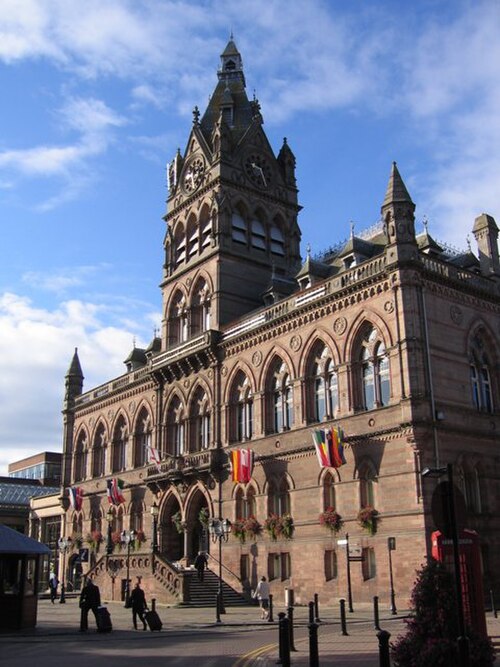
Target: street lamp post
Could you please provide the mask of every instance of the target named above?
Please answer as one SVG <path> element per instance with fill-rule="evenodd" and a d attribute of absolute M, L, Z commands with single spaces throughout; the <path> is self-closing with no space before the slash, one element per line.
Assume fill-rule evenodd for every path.
<path fill-rule="evenodd" d="M 159 507 L 154 501 L 151 507 L 150 511 L 152 518 L 152 553 L 155 554 L 158 552 L 158 525 Z"/>
<path fill-rule="evenodd" d="M 127 549 L 126 570 L 125 600 L 124 606 L 127 608 L 130 606 L 130 587 L 129 582 L 130 560 L 130 553 L 131 543 L 135 540 L 136 534 L 135 530 L 122 530 L 121 537 L 121 542 L 126 545 Z"/>
<path fill-rule="evenodd" d="M 152 518 L 152 558 L 151 563 L 152 567 L 152 571 L 154 574 L 155 564 L 155 556 L 158 551 L 158 522 L 159 508 L 155 501 L 153 502 L 150 511 Z"/>
<path fill-rule="evenodd" d="M 392 551 L 396 549 L 396 537 L 388 537 L 387 543 L 388 545 L 389 567 L 390 583 L 390 610 L 392 615 L 396 615 L 397 613 L 395 598 L 394 582 L 393 578 L 392 557 Z"/>
<path fill-rule="evenodd" d="M 67 552 L 71 546 L 72 542 L 71 538 L 61 537 L 58 541 L 58 547 L 62 557 L 62 573 L 61 588 L 60 603 L 65 603 L 65 581 L 66 559 L 65 557 Z"/>
<path fill-rule="evenodd" d="M 209 524 L 209 532 L 214 543 L 218 541 L 219 574 L 218 595 L 216 611 L 217 612 L 216 621 L 217 623 L 221 623 L 220 614 L 225 612 L 223 601 L 222 570 L 222 541 L 227 542 L 231 529 L 231 522 L 227 519 L 217 518 L 219 519 L 212 519 Z"/>
<path fill-rule="evenodd" d="M 466 633 L 460 565 L 459 543 L 458 532 L 454 494 L 453 475 L 453 468 L 452 464 L 447 464 L 446 467 L 434 468 L 426 468 L 421 472 L 422 477 L 439 477 L 446 474 L 447 478 L 446 494 L 450 527 L 452 537 L 454 568 L 455 591 L 457 600 L 457 617 L 460 635 L 457 640 L 460 667 L 469 667 L 470 663 L 469 656 L 469 640 Z"/>
<path fill-rule="evenodd" d="M 112 523 L 114 518 L 114 514 L 110 506 L 107 513 L 106 517 L 108 524 L 107 532 L 106 551 L 107 556 L 111 555 L 113 552 L 112 529 Z"/>

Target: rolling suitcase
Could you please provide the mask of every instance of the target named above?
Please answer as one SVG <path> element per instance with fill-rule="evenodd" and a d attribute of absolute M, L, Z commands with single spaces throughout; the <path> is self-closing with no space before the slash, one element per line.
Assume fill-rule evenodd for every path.
<path fill-rule="evenodd" d="M 102 606 L 97 609 L 97 631 L 102 633 L 107 632 L 112 632 L 112 624 L 110 615 L 107 607 Z"/>
<path fill-rule="evenodd" d="M 162 622 L 157 612 L 152 610 L 144 612 L 144 617 L 148 626 L 151 631 L 161 631 L 162 627 Z"/>

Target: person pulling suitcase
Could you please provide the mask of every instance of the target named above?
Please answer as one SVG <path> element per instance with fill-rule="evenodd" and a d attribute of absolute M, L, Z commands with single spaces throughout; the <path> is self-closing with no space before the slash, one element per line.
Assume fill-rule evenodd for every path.
<path fill-rule="evenodd" d="M 132 611 L 132 616 L 134 628 L 137 630 L 137 615 L 143 624 L 143 630 L 147 631 L 147 626 L 145 618 L 145 612 L 147 608 L 145 594 L 141 588 L 139 582 L 137 582 L 130 596 L 130 600 Z"/>

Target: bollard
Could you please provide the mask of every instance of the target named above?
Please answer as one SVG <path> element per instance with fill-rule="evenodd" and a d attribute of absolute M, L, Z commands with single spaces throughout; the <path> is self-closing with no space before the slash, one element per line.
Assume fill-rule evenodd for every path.
<path fill-rule="evenodd" d="M 374 624 L 374 626 L 375 630 L 381 630 L 380 626 L 379 613 L 379 600 L 378 596 L 374 596 L 373 599 Z"/>
<path fill-rule="evenodd" d="M 284 612 L 280 612 L 278 615 L 279 619 L 279 659 L 276 664 L 282 664 L 282 667 L 290 667 L 291 664 L 290 659 L 289 632 L 289 622 Z"/>
<path fill-rule="evenodd" d="M 294 589 L 290 588 L 285 588 L 285 607 L 289 607 L 294 605 Z"/>
<path fill-rule="evenodd" d="M 340 609 L 341 625 L 342 635 L 347 636 L 348 636 L 347 628 L 346 623 L 345 599 L 340 599 Z"/>
<path fill-rule="evenodd" d="M 269 596 L 269 605 L 268 622 L 274 622 L 273 615 L 273 596 L 271 593 Z"/>
<path fill-rule="evenodd" d="M 494 617 L 495 618 L 499 617 L 498 616 L 497 611 L 495 605 L 493 590 L 491 588 L 490 590 L 490 594 L 491 606 Z"/>
<path fill-rule="evenodd" d="M 151 609 L 154 613 L 156 610 L 156 598 L 152 598 L 151 601 Z"/>
<path fill-rule="evenodd" d="M 318 635 L 318 624 L 313 622 L 308 625 L 309 631 L 309 667 L 319 667 Z"/>
<path fill-rule="evenodd" d="M 391 667 L 390 664 L 389 645 L 390 633 L 384 630 L 380 630 L 377 634 L 378 639 L 379 643 L 379 667 Z"/>
<path fill-rule="evenodd" d="M 319 616 L 319 597 L 317 593 L 315 593 L 314 596 L 314 602 L 315 616 L 315 620 L 316 624 L 321 622 Z"/>
<path fill-rule="evenodd" d="M 314 623 L 314 602 L 310 601 L 308 604 L 309 612 L 309 624 Z"/>
<path fill-rule="evenodd" d="M 289 646 L 291 651 L 295 651 L 297 650 L 294 645 L 294 631 L 293 616 L 294 612 L 293 610 L 293 606 L 289 606 L 287 610 L 288 614 L 289 626 Z"/>

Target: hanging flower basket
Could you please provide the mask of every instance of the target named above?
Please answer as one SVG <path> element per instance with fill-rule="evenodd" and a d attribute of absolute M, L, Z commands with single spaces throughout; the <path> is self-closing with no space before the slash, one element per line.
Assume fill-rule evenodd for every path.
<path fill-rule="evenodd" d="M 146 541 L 146 537 L 144 531 L 142 530 L 137 530 L 135 533 L 134 545 L 134 549 L 138 550 L 142 544 Z"/>
<path fill-rule="evenodd" d="M 85 541 L 89 546 L 92 550 L 98 551 L 99 547 L 103 540 L 103 537 L 101 532 L 97 530 L 94 530 L 86 535 Z"/>
<path fill-rule="evenodd" d="M 180 511 L 179 511 L 172 515 L 171 519 L 178 533 L 181 534 L 185 532 L 186 524 L 182 520 Z"/>
<path fill-rule="evenodd" d="M 242 545 L 246 541 L 245 520 L 243 519 L 236 519 L 232 524 L 232 529 L 231 531 L 234 537 L 239 540 Z"/>
<path fill-rule="evenodd" d="M 252 539 L 256 539 L 256 537 L 260 534 L 262 530 L 262 526 L 255 516 L 252 515 L 244 520 L 244 528 L 246 536 Z"/>
<path fill-rule="evenodd" d="M 200 522 L 204 528 L 208 528 L 209 520 L 209 513 L 208 508 L 202 508 L 199 513 L 198 518 Z"/>
<path fill-rule="evenodd" d="M 330 506 L 326 508 L 324 512 L 319 515 L 319 520 L 320 524 L 328 529 L 332 532 L 336 534 L 343 528 L 344 522 L 340 514 L 336 512 L 334 508 Z"/>
<path fill-rule="evenodd" d="M 71 548 L 74 549 L 79 549 L 82 547 L 83 543 L 83 537 L 81 533 L 76 533 L 71 536 Z"/>
<path fill-rule="evenodd" d="M 377 530 L 377 524 L 379 520 L 377 510 L 370 506 L 366 506 L 360 510 L 357 517 L 358 523 L 363 529 L 371 535 L 375 534 Z"/>
<path fill-rule="evenodd" d="M 272 540 L 275 541 L 280 537 L 287 539 L 291 539 L 294 529 L 293 519 L 290 514 L 278 515 L 273 513 L 264 521 L 264 528 Z"/>

